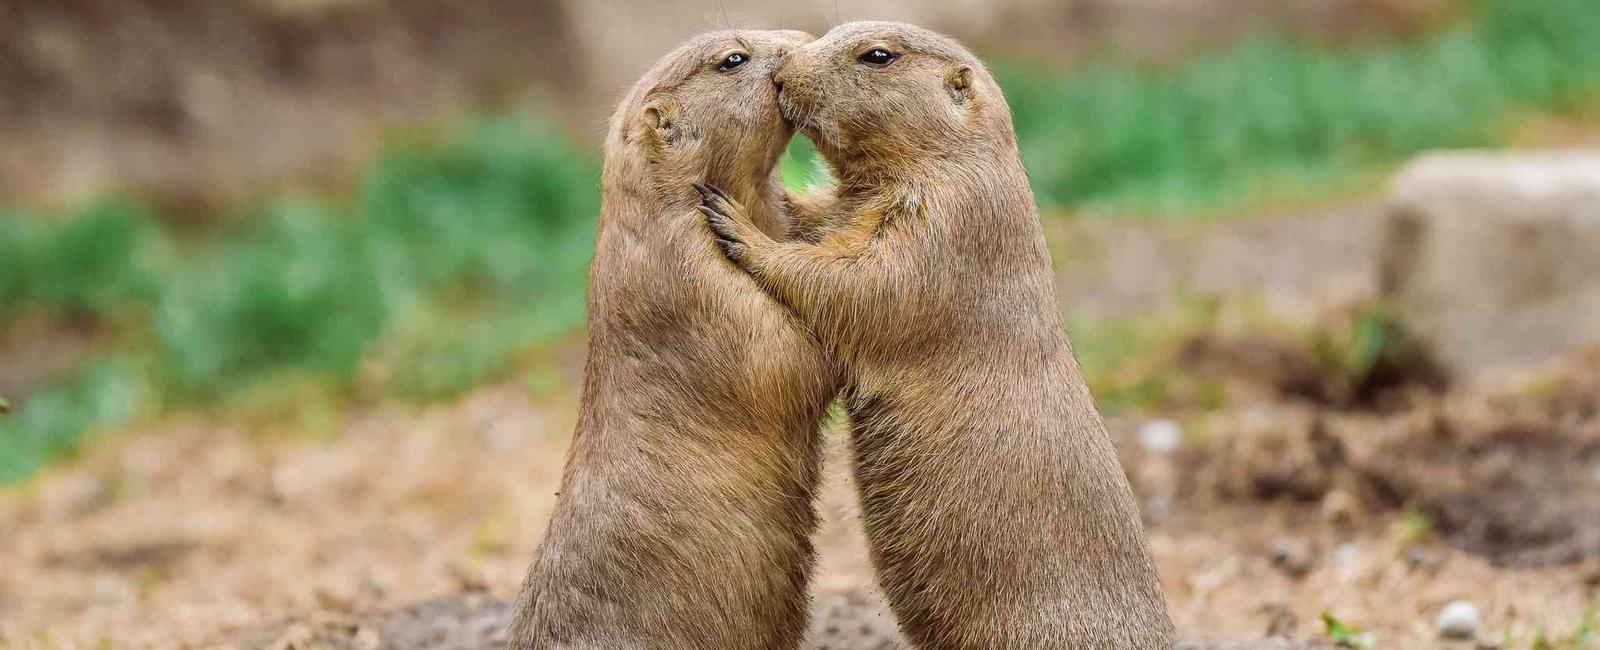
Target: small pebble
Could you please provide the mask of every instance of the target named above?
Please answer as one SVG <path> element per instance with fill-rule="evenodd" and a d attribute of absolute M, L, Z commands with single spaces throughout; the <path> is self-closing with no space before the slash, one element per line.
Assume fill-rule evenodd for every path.
<path fill-rule="evenodd" d="M 1342 579 L 1350 580 L 1356 577 L 1361 568 L 1362 554 L 1360 547 L 1355 542 L 1349 542 L 1339 546 L 1336 551 L 1334 564 L 1338 574 Z"/>
<path fill-rule="evenodd" d="M 1309 573 L 1313 565 L 1310 551 L 1304 543 L 1288 538 L 1280 538 L 1273 541 L 1271 547 L 1271 554 L 1273 565 L 1291 577 L 1298 578 L 1302 577 Z"/>
<path fill-rule="evenodd" d="M 1406 557 L 1407 561 L 1410 566 L 1415 569 L 1423 569 L 1432 568 L 1438 566 L 1442 559 L 1439 553 L 1431 549 L 1420 547 L 1413 547 L 1407 550 Z"/>
<path fill-rule="evenodd" d="M 1436 620 L 1436 628 L 1441 638 L 1456 640 L 1469 640 L 1475 638 L 1480 622 L 1479 610 L 1475 604 L 1462 600 L 1448 602 L 1440 611 Z"/>
<path fill-rule="evenodd" d="M 1144 450 L 1156 453 L 1169 453 L 1177 450 L 1181 445 L 1183 434 L 1181 426 L 1175 421 L 1168 419 L 1155 419 L 1144 424 L 1141 428 L 1139 434 L 1139 441 Z"/>

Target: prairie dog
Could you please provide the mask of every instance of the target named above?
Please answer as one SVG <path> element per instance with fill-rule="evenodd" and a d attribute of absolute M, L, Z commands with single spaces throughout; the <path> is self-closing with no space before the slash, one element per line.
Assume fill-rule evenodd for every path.
<path fill-rule="evenodd" d="M 1133 496 L 1070 348 L 1054 289 L 1054 275 L 1005 99 L 981 61 L 952 39 L 914 26 L 883 22 L 847 23 L 791 53 L 775 75 L 785 112 L 834 167 L 838 181 L 836 202 L 812 241 L 776 241 L 758 228 L 755 213 L 735 194 L 705 191 L 701 209 L 723 252 L 804 319 L 841 364 L 865 528 L 880 582 L 906 634 L 921 648 L 1166 649 L 1175 638 Z"/>
<path fill-rule="evenodd" d="M 794 130 L 782 119 L 770 73 L 786 52 L 812 38 L 801 32 L 734 31 L 704 34 L 664 57 L 634 86 L 611 120 L 602 179 L 603 204 L 589 299 L 589 341 L 579 422 L 570 448 L 558 504 L 517 601 L 510 637 L 511 648 L 767 649 L 796 647 L 805 632 L 815 518 L 811 500 L 818 475 L 818 427 L 839 381 L 832 362 L 794 316 L 728 262 L 706 236 L 691 183 L 712 182 L 738 198 L 762 232 L 776 235 L 791 227 L 775 167 Z"/>

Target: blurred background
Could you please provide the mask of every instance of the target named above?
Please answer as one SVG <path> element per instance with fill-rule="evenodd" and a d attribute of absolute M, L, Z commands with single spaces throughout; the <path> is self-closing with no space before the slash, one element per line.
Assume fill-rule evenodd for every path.
<path fill-rule="evenodd" d="M 845 20 L 887 17 L 957 35 L 986 58 L 1006 90 L 1056 265 L 1064 321 L 1140 497 L 1175 618 L 1190 637 L 1285 637 L 1349 648 L 1600 648 L 1600 3 L 1593 0 L 891 0 L 866 8 L 830 1 L 634 4 L 613 0 L 0 0 L 0 412 L 0 560 L 0 647 L 482 647 L 492 643 L 553 505 L 583 365 L 584 300 L 598 205 L 599 140 L 613 101 L 659 55 L 690 35 L 716 28 L 799 28 L 818 34 Z M 850 636 L 834 647 L 897 647 L 863 552 L 835 421 L 820 543 L 817 639 Z M 792 189 L 826 184 L 826 170 L 802 138 L 782 162 Z"/>

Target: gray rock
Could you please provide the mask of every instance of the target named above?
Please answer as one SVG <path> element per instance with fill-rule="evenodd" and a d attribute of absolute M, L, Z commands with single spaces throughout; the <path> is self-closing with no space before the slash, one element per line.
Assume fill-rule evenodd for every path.
<path fill-rule="evenodd" d="M 1480 614 L 1476 605 L 1468 601 L 1457 600 L 1447 603 L 1440 611 L 1436 620 L 1436 629 L 1441 638 L 1455 640 L 1470 640 L 1476 638 L 1477 632 L 1480 625 Z"/>
<path fill-rule="evenodd" d="M 1451 376 L 1467 376 L 1498 367 L 1528 365 L 1572 349 L 1600 344 L 1600 152 L 1565 152 L 1498 154 L 1457 152 L 1428 155 L 1412 163 L 1397 178 L 1380 248 L 1380 285 L 1407 327 Z"/>

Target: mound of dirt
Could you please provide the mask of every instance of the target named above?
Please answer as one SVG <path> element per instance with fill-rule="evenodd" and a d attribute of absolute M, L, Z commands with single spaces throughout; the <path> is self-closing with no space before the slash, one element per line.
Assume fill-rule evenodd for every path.
<path fill-rule="evenodd" d="M 1421 390 L 1409 396 L 1407 407 L 1391 413 L 1341 412 L 1306 404 L 1277 404 L 1223 413 L 1211 420 L 1208 435 L 1213 442 L 1186 456 L 1183 494 L 1214 496 L 1229 499 L 1325 502 L 1355 498 L 1363 508 L 1379 512 L 1409 507 L 1424 515 L 1447 543 L 1505 566 L 1522 567 L 1572 563 L 1600 557 L 1600 350 L 1574 355 L 1529 375 L 1437 394 Z"/>
<path fill-rule="evenodd" d="M 1448 542 L 1504 565 L 1520 567 L 1572 563 L 1600 556 L 1600 350 L 1571 359 L 1523 386 L 1455 394 L 1428 401 L 1360 456 L 1361 476 L 1377 495 L 1415 506 L 1430 517 Z"/>

